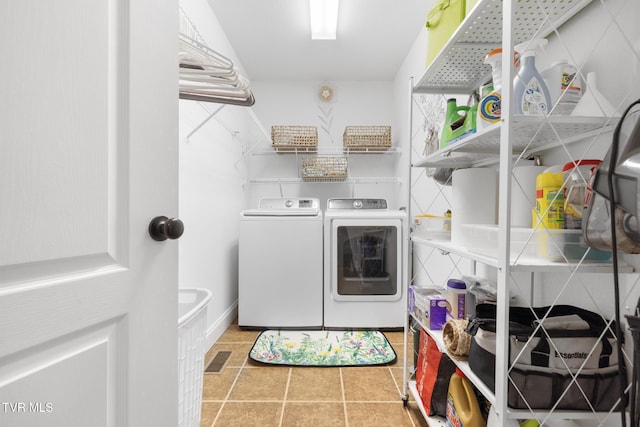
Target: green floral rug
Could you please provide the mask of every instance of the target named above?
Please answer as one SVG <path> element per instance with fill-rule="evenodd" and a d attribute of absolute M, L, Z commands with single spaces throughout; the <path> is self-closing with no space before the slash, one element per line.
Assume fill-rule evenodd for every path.
<path fill-rule="evenodd" d="M 297 366 L 365 366 L 387 364 L 395 361 L 396 355 L 392 347 L 382 332 L 365 330 L 343 331 L 305 331 L 267 330 L 260 333 L 248 355 L 252 360 L 267 364 Z"/>

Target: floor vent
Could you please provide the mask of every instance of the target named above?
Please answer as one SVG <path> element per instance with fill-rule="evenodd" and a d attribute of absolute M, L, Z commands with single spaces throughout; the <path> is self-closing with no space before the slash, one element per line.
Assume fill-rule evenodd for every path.
<path fill-rule="evenodd" d="M 217 353 L 205 370 L 205 372 L 212 373 L 218 373 L 222 371 L 224 365 L 229 358 L 232 352 L 230 351 L 218 351 Z"/>

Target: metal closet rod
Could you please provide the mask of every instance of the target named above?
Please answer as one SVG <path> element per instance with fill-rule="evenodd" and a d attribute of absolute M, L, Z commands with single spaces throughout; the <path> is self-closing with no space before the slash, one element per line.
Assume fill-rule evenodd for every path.
<path fill-rule="evenodd" d="M 180 92 L 180 99 L 191 100 L 205 102 L 211 102 L 243 106 L 252 106 L 255 102 L 255 98 L 251 92 L 247 99 L 240 99 L 219 97 L 212 95 L 211 96 L 205 95 L 197 95 L 188 93 Z"/>

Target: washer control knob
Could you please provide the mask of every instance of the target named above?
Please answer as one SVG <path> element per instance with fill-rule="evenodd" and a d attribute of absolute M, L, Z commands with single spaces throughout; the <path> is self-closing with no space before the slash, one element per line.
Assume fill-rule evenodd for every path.
<path fill-rule="evenodd" d="M 353 202 L 353 206 L 355 209 L 359 209 L 363 207 L 363 204 L 361 200 L 356 200 Z"/>
<path fill-rule="evenodd" d="M 288 200 L 285 202 L 285 206 L 288 208 L 291 208 L 293 206 L 293 202 L 292 200 Z"/>

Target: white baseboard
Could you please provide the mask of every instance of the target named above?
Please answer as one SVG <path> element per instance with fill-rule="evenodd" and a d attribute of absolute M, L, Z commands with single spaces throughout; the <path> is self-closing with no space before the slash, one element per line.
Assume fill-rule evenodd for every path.
<path fill-rule="evenodd" d="M 223 314 L 210 325 L 209 325 L 207 329 L 206 340 L 206 348 L 209 349 L 220 337 L 233 322 L 237 316 L 237 299 L 233 305 L 226 310 Z"/>

